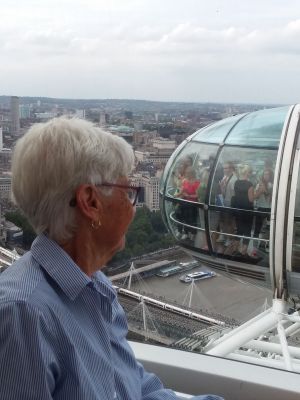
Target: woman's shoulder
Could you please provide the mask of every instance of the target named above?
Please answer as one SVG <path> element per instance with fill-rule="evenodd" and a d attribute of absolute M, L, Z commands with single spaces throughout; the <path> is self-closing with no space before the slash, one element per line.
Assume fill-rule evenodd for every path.
<path fill-rule="evenodd" d="M 187 185 L 189 182 L 187 178 L 182 178 L 181 181 L 181 185 Z"/>
<path fill-rule="evenodd" d="M 253 187 L 253 183 L 251 181 L 244 179 L 245 180 L 241 180 L 241 185 L 246 188 L 248 188 Z"/>
<path fill-rule="evenodd" d="M 253 183 L 247 180 L 243 179 L 237 179 L 235 182 L 234 186 L 235 190 L 238 189 L 243 190 L 248 189 L 253 186 Z"/>
<path fill-rule="evenodd" d="M 0 301 L 4 300 L 11 301 L 26 301 L 32 296 L 40 282 L 44 280 L 44 275 L 37 262 L 29 251 L 21 257 L 2 273 L 0 277 L 1 292 L 0 297 Z"/>
<path fill-rule="evenodd" d="M 243 185 L 244 181 L 245 180 L 242 180 L 238 178 L 237 178 L 235 182 L 234 181 L 234 186 L 235 188 Z"/>

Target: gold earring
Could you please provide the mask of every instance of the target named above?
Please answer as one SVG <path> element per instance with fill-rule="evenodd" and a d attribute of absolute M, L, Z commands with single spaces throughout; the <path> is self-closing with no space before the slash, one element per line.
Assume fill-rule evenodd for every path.
<path fill-rule="evenodd" d="M 101 221 L 99 218 L 98 223 L 94 222 L 96 221 L 92 221 L 91 226 L 92 228 L 96 230 L 99 229 L 100 225 L 101 227 Z"/>

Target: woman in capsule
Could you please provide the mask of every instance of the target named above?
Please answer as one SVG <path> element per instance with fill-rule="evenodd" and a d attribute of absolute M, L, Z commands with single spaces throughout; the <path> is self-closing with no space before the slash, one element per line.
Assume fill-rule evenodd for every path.
<path fill-rule="evenodd" d="M 110 282 L 100 271 L 116 252 L 124 247 L 126 231 L 135 214 L 135 203 L 140 189 L 129 184 L 129 175 L 134 165 L 134 155 L 131 147 L 122 139 L 105 132 L 84 120 L 58 118 L 43 124 L 34 125 L 17 143 L 14 152 L 12 168 L 12 191 L 15 202 L 24 213 L 38 234 L 30 250 L 0 276 L 0 400 L 49 399 L 105 400 L 120 399 L 177 399 L 176 395 L 170 390 L 164 388 L 157 377 L 146 372 L 141 364 L 137 362 L 126 339 L 127 329 L 126 318 Z"/>

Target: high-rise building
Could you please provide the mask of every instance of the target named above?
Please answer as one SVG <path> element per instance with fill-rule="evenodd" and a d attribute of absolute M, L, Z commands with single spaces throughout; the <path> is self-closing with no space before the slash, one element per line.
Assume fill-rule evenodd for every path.
<path fill-rule="evenodd" d="M 106 118 L 105 113 L 104 111 L 100 111 L 99 122 L 99 126 L 101 127 L 105 127 L 106 125 Z"/>
<path fill-rule="evenodd" d="M 150 211 L 154 211 L 159 210 L 159 185 L 160 179 L 157 175 L 153 176 L 149 172 L 145 172 L 141 173 L 136 173 L 129 177 L 132 184 L 137 186 L 141 186 L 142 188 L 138 201 L 137 206 L 138 207 L 145 205 Z"/>
<path fill-rule="evenodd" d="M 142 181 L 142 186 L 144 187 L 145 195 L 144 201 L 146 206 L 147 206 L 150 211 L 155 211 L 159 210 L 159 186 L 160 178 L 156 176 L 149 176 L 151 175 L 145 176 L 144 174 Z"/>
<path fill-rule="evenodd" d="M 12 153 L 11 149 L 3 148 L 2 148 L 0 152 L 0 173 L 4 171 L 5 172 L 9 171 L 11 169 L 11 165 Z"/>
<path fill-rule="evenodd" d="M 25 104 L 27 105 L 22 104 L 24 105 L 20 105 L 19 109 L 20 111 L 20 118 L 23 119 L 29 119 L 31 116 L 31 109 L 30 105 Z"/>
<path fill-rule="evenodd" d="M 9 176 L 1 176 L 0 179 L 0 199 L 10 199 L 11 189 L 11 177 Z"/>
<path fill-rule="evenodd" d="M 11 124 L 11 131 L 10 129 L 11 136 L 18 136 L 20 131 L 20 121 L 19 102 L 19 97 L 15 96 L 13 96 L 12 95 L 10 104 Z"/>
<path fill-rule="evenodd" d="M 76 109 L 74 117 L 75 116 L 76 118 L 85 119 L 85 109 Z"/>
<path fill-rule="evenodd" d="M 1 126 L 0 128 L 0 151 L 2 151 L 3 147 L 3 131 Z"/>

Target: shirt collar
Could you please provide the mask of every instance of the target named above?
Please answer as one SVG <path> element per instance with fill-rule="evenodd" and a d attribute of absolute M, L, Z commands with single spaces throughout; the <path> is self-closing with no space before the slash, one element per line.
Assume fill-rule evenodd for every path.
<path fill-rule="evenodd" d="M 91 278 L 95 286 L 96 290 L 98 290 L 102 295 L 106 296 L 110 303 L 114 303 L 113 302 L 117 296 L 116 291 L 113 287 L 111 282 L 108 277 L 106 277 L 104 273 L 101 271 L 97 271 Z"/>
<path fill-rule="evenodd" d="M 104 275 L 102 271 L 98 271 L 90 278 L 86 275 L 63 249 L 54 241 L 48 238 L 48 236 L 44 234 L 40 234 L 33 243 L 31 249 L 31 254 L 46 272 L 58 285 L 67 296 L 73 301 L 74 301 L 84 288 L 87 286 L 93 287 L 96 291 L 107 298 L 112 304 L 117 296 L 117 295 L 115 290 L 112 285 L 111 281 Z"/>
<path fill-rule="evenodd" d="M 41 266 L 47 273 L 57 284 L 68 297 L 73 301 L 87 285 L 91 285 L 92 281 L 79 267 L 61 247 L 54 241 L 50 239 L 44 234 L 40 234 L 35 240 L 32 245 L 31 250 L 32 255 Z"/>

